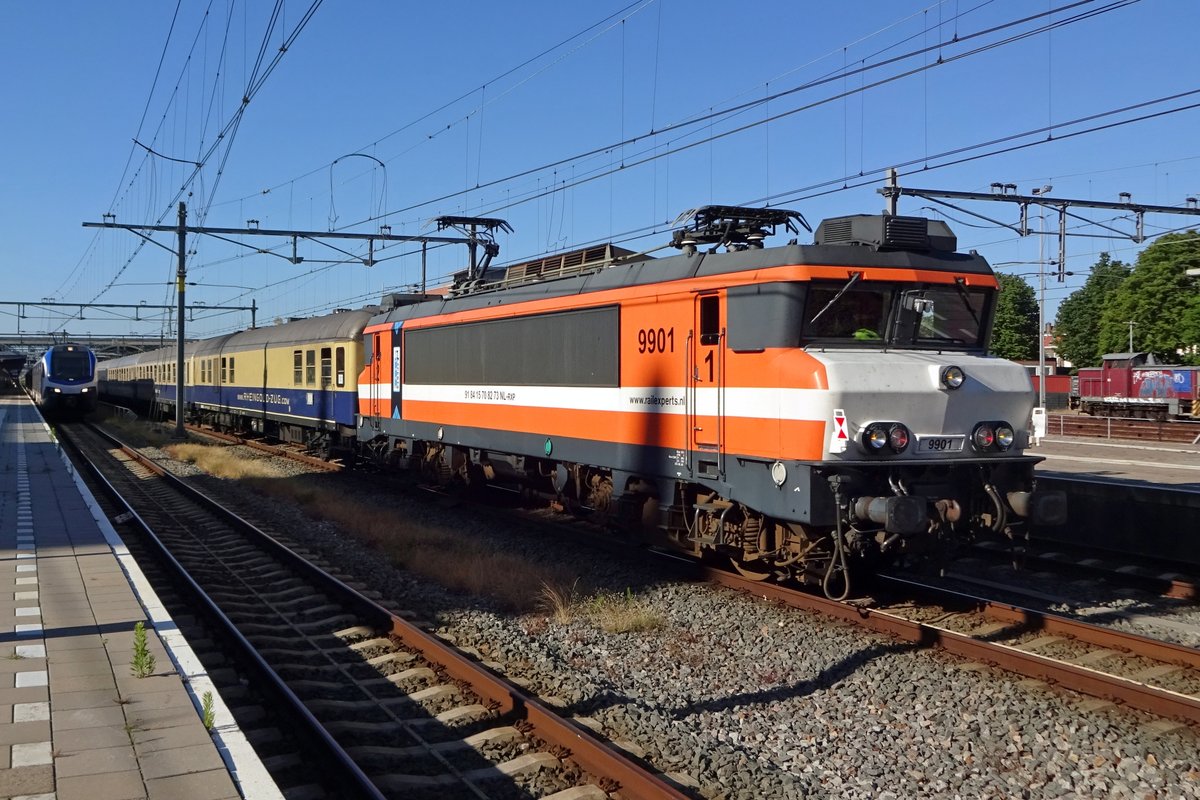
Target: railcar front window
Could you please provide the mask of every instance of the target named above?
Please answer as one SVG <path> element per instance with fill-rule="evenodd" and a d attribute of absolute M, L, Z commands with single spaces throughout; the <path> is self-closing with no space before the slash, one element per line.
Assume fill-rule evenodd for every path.
<path fill-rule="evenodd" d="M 91 373 L 90 358 L 86 352 L 70 351 L 54 352 L 51 357 L 52 363 L 52 377 L 57 379 L 70 380 L 90 379 Z"/>

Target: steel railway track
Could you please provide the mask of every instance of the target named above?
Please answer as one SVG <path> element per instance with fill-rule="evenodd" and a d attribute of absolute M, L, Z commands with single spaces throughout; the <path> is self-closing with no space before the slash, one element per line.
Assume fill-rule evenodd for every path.
<path fill-rule="evenodd" d="M 1200 600 L 1200 578 L 1154 560 L 1146 559 L 1141 563 L 1128 561 L 1134 554 L 1117 554 L 1107 551 L 1077 546 L 1052 546 L 1037 540 L 1018 544 L 998 539 L 994 541 L 976 543 L 974 553 L 997 565 L 1004 562 L 1019 564 L 1022 568 L 1037 570 L 1046 569 L 1067 574 L 1073 579 L 1081 574 L 1102 579 L 1117 585 L 1123 585 L 1175 599 L 1194 601 Z"/>
<path fill-rule="evenodd" d="M 1163 717 L 1195 724 L 1200 722 L 1200 650 L 1106 628 L 1076 620 L 925 585 L 904 578 L 880 576 L 908 599 L 879 607 L 867 607 L 851 602 L 837 602 L 777 585 L 751 581 L 720 570 L 706 570 L 706 576 L 721 585 L 853 623 L 922 646 L 935 646 L 954 654 Z"/>
<path fill-rule="evenodd" d="M 1169 719 L 1194 724 L 1200 723 L 1200 649 L 1161 641 L 1066 617 L 919 583 L 907 578 L 879 576 L 893 587 L 897 599 L 892 604 L 840 602 L 778 584 L 747 579 L 732 572 L 664 550 L 650 550 L 665 566 L 686 579 L 704 580 L 754 596 L 850 622 L 922 647 L 937 647 L 970 660 L 990 664 L 1012 672 Z M 620 541 L 586 523 L 549 521 L 542 513 L 521 513 L 526 521 L 585 536 L 599 547 L 629 556 L 629 542 Z"/>
<path fill-rule="evenodd" d="M 566 720 L 491 671 L 328 574 L 106 434 L 82 425 L 64 429 L 110 492 L 128 499 L 128 514 L 155 537 L 195 599 L 219 623 L 250 665 L 256 688 L 269 698 L 273 710 L 296 723 L 293 733 L 309 749 L 303 760 L 317 758 L 339 797 L 560 797 L 575 800 L 598 800 L 616 792 L 620 798 L 685 797 L 668 780 L 645 769 L 583 727 Z"/>

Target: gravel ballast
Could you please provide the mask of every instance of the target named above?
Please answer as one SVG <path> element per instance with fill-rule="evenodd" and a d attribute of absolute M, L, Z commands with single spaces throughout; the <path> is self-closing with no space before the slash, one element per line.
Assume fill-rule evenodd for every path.
<path fill-rule="evenodd" d="M 675 580 L 633 558 L 612 557 L 585 544 L 522 530 L 522 524 L 397 493 L 386 500 L 405 517 L 486 538 L 497 549 L 570 566 L 586 585 L 600 587 L 656 622 L 648 631 L 605 633 L 595 603 L 576 602 L 562 622 L 549 613 L 508 614 L 482 599 L 447 591 L 436 583 L 383 564 L 378 553 L 281 503 L 265 503 L 229 481 L 200 478 L 206 491 L 220 485 L 222 494 L 239 496 L 254 517 L 289 531 L 296 541 L 383 594 L 393 607 L 435 622 L 437 632 L 460 646 L 473 647 L 534 693 L 576 715 L 590 718 L 610 739 L 627 741 L 655 767 L 696 785 L 687 791 L 704 798 L 894 797 L 1200 797 L 1200 742 L 1192 729 L 1067 693 L 935 651 L 919 649 L 848 625 L 699 584 Z M 343 474 L 326 478 L 344 483 L 350 501 L 355 479 Z M 364 494 L 356 502 L 380 504 Z"/>

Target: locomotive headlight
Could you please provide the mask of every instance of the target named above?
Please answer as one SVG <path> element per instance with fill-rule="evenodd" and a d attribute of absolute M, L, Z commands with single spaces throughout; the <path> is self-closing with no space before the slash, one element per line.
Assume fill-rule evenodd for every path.
<path fill-rule="evenodd" d="M 1000 423 L 995 430 L 995 440 L 998 447 L 1002 450 L 1007 450 L 1012 446 L 1015 440 L 1015 434 L 1013 428 L 1006 423 Z"/>
<path fill-rule="evenodd" d="M 868 450 L 875 451 L 883 449 L 889 442 L 889 431 L 887 427 L 881 424 L 875 423 L 868 426 L 863 433 L 862 438 L 863 444 Z"/>
<path fill-rule="evenodd" d="M 888 433 L 888 442 L 892 449 L 898 453 L 902 452 L 907 448 L 910 438 L 909 432 L 905 426 L 901 424 L 895 424 L 890 429 Z"/>
<path fill-rule="evenodd" d="M 965 374 L 960 367 L 951 365 L 944 368 L 941 372 L 941 382 L 944 387 L 952 390 L 960 388 L 965 381 Z"/>
<path fill-rule="evenodd" d="M 61 388 L 57 387 L 54 387 L 53 390 L 54 393 L 60 393 L 62 392 Z"/>
<path fill-rule="evenodd" d="M 977 425 L 972 435 L 973 442 L 977 449 L 987 449 L 991 447 L 996 439 L 995 431 L 990 423 L 982 423 Z"/>

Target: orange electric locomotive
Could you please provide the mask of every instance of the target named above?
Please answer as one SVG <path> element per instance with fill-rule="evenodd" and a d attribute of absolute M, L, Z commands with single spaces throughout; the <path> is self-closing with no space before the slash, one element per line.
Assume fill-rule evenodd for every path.
<path fill-rule="evenodd" d="M 377 453 L 406 459 L 434 476 L 520 484 L 554 491 L 566 502 L 667 536 L 695 553 L 725 554 L 745 573 L 822 582 L 831 596 L 848 592 L 850 562 L 980 532 L 1063 521 L 1062 495 L 1034 491 L 1033 457 L 1025 455 L 1033 396 L 1023 367 L 986 354 L 998 283 L 982 256 L 956 253 L 956 240 L 944 223 L 914 217 L 858 216 L 823 221 L 812 244 L 763 248 L 764 238 L 804 222 L 796 212 L 711 206 L 695 210 L 673 237 L 680 254 L 658 259 L 601 248 L 510 268 L 499 278 L 473 274 L 443 296 L 402 296 L 364 328 L 365 365 L 359 377 L 359 442 Z"/>

